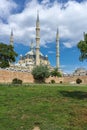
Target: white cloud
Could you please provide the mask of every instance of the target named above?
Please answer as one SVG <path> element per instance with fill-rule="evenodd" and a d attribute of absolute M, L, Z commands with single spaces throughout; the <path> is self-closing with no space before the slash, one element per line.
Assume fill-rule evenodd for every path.
<path fill-rule="evenodd" d="M 0 16 L 3 20 L 4 17 L 4 19 L 8 17 L 10 15 L 11 11 L 17 7 L 17 4 L 11 0 L 0 0 Z"/>
<path fill-rule="evenodd" d="M 50 2 L 49 0 L 44 0 L 40 3 L 45 4 L 46 4 Z"/>
<path fill-rule="evenodd" d="M 79 3 L 75 1 L 69 1 L 66 3 L 61 5 L 61 4 L 56 1 L 55 1 L 52 3 L 51 4 L 49 0 L 43 0 L 40 4 L 37 0 L 33 0 L 26 3 L 25 7 L 22 11 L 21 13 L 11 13 L 12 11 L 12 9 L 16 8 L 17 10 L 17 5 L 11 0 L 2 0 L 4 1 L 0 1 L 0 18 L 1 16 L 0 24 L 0 34 L 5 36 L 7 37 L 10 33 L 10 28 L 13 28 L 14 32 L 15 42 L 20 42 L 24 44 L 29 44 L 30 40 L 33 38 L 35 42 L 35 31 L 36 21 L 37 11 L 38 9 L 40 13 L 40 17 L 41 35 L 41 45 L 45 45 L 47 42 L 51 42 L 55 41 L 56 31 L 57 27 L 59 27 L 60 37 L 60 39 L 62 39 L 64 45 L 69 48 L 76 45 L 78 41 L 82 39 L 83 32 L 87 32 L 87 1 L 86 1 Z M 8 18 L 7 19 L 7 23 L 3 22 L 2 21 L 2 17 Z M 3 9 L 6 8 L 6 10 Z"/>
<path fill-rule="evenodd" d="M 67 48 L 71 48 L 76 45 L 76 42 L 72 43 L 74 42 L 63 42 L 63 45 L 67 47 Z"/>
<path fill-rule="evenodd" d="M 52 51 L 47 52 L 50 54 L 54 54 L 56 52 Z"/>

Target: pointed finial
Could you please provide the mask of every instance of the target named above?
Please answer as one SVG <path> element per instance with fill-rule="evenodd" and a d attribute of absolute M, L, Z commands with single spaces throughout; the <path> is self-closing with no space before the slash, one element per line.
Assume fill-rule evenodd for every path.
<path fill-rule="evenodd" d="M 34 48 L 33 43 L 33 38 L 31 41 L 30 49 L 33 50 L 33 46 Z"/>
<path fill-rule="evenodd" d="M 11 29 L 11 36 L 13 36 L 13 29 Z"/>
<path fill-rule="evenodd" d="M 59 28 L 57 28 L 56 39 L 57 41 L 59 38 Z"/>
<path fill-rule="evenodd" d="M 37 10 L 37 22 L 39 22 L 39 10 Z"/>
<path fill-rule="evenodd" d="M 84 38 L 85 41 L 86 39 L 86 34 L 87 33 L 83 32 Z"/>
<path fill-rule="evenodd" d="M 31 41 L 31 46 L 33 46 L 33 38 Z"/>
<path fill-rule="evenodd" d="M 14 41 L 13 34 L 13 30 L 11 28 L 10 40 L 10 45 L 12 45 L 13 47 Z"/>
<path fill-rule="evenodd" d="M 82 33 L 85 35 L 85 32 Z"/>
<path fill-rule="evenodd" d="M 57 28 L 57 34 L 59 34 L 59 28 Z"/>

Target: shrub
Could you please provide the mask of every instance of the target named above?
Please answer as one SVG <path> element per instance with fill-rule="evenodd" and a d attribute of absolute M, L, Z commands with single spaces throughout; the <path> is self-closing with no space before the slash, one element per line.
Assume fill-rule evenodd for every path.
<path fill-rule="evenodd" d="M 47 66 L 39 65 L 41 66 L 36 66 L 34 69 L 33 67 L 32 74 L 36 82 L 43 83 L 46 81 L 44 80 L 50 76 L 49 68 Z"/>
<path fill-rule="evenodd" d="M 22 80 L 16 78 L 12 80 L 12 84 L 22 84 Z"/>
<path fill-rule="evenodd" d="M 53 76 L 62 77 L 62 75 L 58 70 L 57 68 L 53 68 L 55 69 L 51 71 L 50 75 L 53 77 Z"/>
<path fill-rule="evenodd" d="M 76 80 L 77 85 L 78 84 L 82 83 L 82 80 L 78 78 Z"/>
<path fill-rule="evenodd" d="M 54 84 L 55 82 L 55 80 L 51 80 L 51 83 Z"/>
<path fill-rule="evenodd" d="M 60 85 L 61 84 L 64 82 L 60 81 Z"/>

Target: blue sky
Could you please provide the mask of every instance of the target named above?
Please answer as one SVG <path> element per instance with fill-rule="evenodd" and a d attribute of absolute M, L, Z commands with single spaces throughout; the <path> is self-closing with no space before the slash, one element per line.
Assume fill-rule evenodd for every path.
<path fill-rule="evenodd" d="M 24 55 L 28 50 L 29 52 L 29 46 L 31 42 L 31 39 L 33 39 L 35 44 L 35 30 L 36 20 L 37 10 L 39 10 L 40 20 L 41 33 L 41 37 L 40 41 L 41 51 L 44 55 L 48 55 L 48 57 L 52 66 L 56 66 L 56 42 L 55 42 L 57 26 L 59 28 L 60 44 L 60 61 L 61 69 L 65 72 L 69 73 L 73 72 L 76 68 L 83 67 L 87 69 L 87 63 L 86 61 L 82 62 L 79 61 L 79 57 L 80 53 L 78 49 L 77 48 L 77 42 L 83 39 L 83 32 L 87 32 L 87 0 L 83 1 L 79 0 L 78 1 L 58 0 L 41 0 L 43 1 L 35 0 L 1 0 L 0 3 L 0 42 L 3 42 L 9 44 L 9 38 L 11 30 L 12 28 L 14 32 L 14 43 L 15 49 L 19 55 L 22 54 Z"/>

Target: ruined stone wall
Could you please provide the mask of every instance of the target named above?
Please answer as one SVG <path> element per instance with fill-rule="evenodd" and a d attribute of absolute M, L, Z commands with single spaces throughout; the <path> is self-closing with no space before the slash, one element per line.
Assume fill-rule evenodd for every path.
<path fill-rule="evenodd" d="M 55 77 L 50 77 L 47 79 L 46 80 L 47 83 L 51 83 L 51 80 L 54 80 L 56 84 L 57 83 L 61 83 L 60 82 L 64 83 L 75 84 L 76 82 L 77 77 L 78 78 L 82 80 L 82 84 L 87 84 L 87 76 L 86 75 L 84 76 L 72 76 L 60 77 L 61 78 Z"/>
<path fill-rule="evenodd" d="M 0 70 L 0 83 L 11 83 L 14 78 L 17 78 L 22 80 L 24 84 L 25 83 L 33 83 L 34 81 L 33 77 L 30 73 L 24 72 L 13 71 L 7 70 Z"/>
<path fill-rule="evenodd" d="M 58 77 L 60 78 L 56 77 L 51 77 L 50 75 L 50 77 L 46 79 L 46 83 L 51 83 L 52 79 L 53 81 L 54 79 L 55 83 L 60 83 L 61 81 L 64 82 L 64 81 L 63 77 Z"/>
<path fill-rule="evenodd" d="M 77 77 L 78 78 L 82 80 L 82 84 L 87 84 L 87 75 L 83 75 L 85 76 L 73 76 L 63 77 L 63 82 L 66 83 L 72 83 L 76 82 Z"/>
<path fill-rule="evenodd" d="M 22 80 L 24 84 L 25 83 L 34 83 L 34 80 L 32 74 L 27 72 L 23 72 L 15 71 L 5 70 L 1 69 L 0 72 L 0 83 L 11 83 L 14 78 L 17 78 Z M 80 78 L 81 79 L 83 84 L 87 84 L 87 76 L 67 76 L 65 77 L 59 77 L 61 78 L 55 77 L 50 77 L 46 79 L 46 83 L 51 83 L 51 80 L 55 80 L 55 83 L 61 83 L 59 82 L 66 83 L 75 83 L 77 78 Z"/>

